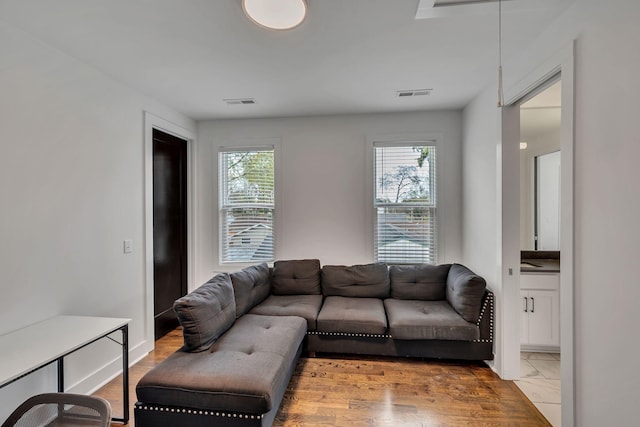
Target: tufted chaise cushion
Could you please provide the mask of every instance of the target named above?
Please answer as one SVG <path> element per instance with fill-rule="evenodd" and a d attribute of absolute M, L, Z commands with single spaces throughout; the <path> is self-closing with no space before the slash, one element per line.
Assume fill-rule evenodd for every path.
<path fill-rule="evenodd" d="M 272 274 L 272 294 L 277 295 L 321 295 L 320 274 L 320 262 L 316 259 L 311 259 L 307 260 L 297 260 L 275 261 Z"/>
<path fill-rule="evenodd" d="M 233 286 L 236 303 L 236 317 L 239 317 L 248 312 L 253 307 L 266 299 L 270 292 L 270 272 L 267 263 L 248 267 L 238 272 L 231 273 L 230 276 Z"/>
<path fill-rule="evenodd" d="M 446 283 L 451 265 L 449 264 L 438 265 L 422 264 L 406 265 L 401 266 L 395 265 L 389 267 L 391 290 L 391 297 L 396 299 L 413 300 L 444 300 L 446 292 Z"/>
<path fill-rule="evenodd" d="M 388 268 L 386 264 L 382 263 L 373 263 L 373 264 L 346 266 L 335 266 L 327 265 L 322 268 L 322 288 L 325 296 L 359 297 L 366 298 L 385 298 L 389 296 L 390 289 Z"/>
<path fill-rule="evenodd" d="M 138 400 L 149 404 L 255 414 L 264 414 L 273 408 L 278 391 L 286 388 L 290 378 L 289 370 L 297 359 L 297 352 L 306 333 L 306 324 L 303 318 L 262 316 L 248 314 L 238 319 L 232 328 L 207 351 L 195 354 L 179 351 L 171 355 L 148 373 L 140 380 L 136 388 Z"/>
<path fill-rule="evenodd" d="M 236 307 L 231 279 L 227 273 L 222 273 L 215 276 L 197 289 L 185 296 L 175 301 L 173 306 L 183 330 L 185 350 L 191 352 L 200 352 L 208 349 L 223 333 L 229 329 L 236 319 Z"/>

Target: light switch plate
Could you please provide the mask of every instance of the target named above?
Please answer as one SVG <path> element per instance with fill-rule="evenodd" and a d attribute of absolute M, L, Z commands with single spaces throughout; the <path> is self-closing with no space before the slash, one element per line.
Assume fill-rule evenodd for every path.
<path fill-rule="evenodd" d="M 132 248 L 132 240 L 128 239 L 123 241 L 123 247 L 124 253 L 131 253 L 133 249 Z"/>

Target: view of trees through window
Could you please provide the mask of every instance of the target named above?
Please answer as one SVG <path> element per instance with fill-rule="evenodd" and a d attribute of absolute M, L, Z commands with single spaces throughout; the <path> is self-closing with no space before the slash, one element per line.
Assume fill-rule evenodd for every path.
<path fill-rule="evenodd" d="M 375 145 L 375 200 L 376 216 L 375 255 L 377 260 L 392 263 L 410 263 L 423 262 L 436 263 L 437 248 L 436 243 L 437 228 L 436 215 L 436 146 L 411 144 L 409 145 Z"/>
<path fill-rule="evenodd" d="M 220 164 L 221 228 L 221 262 L 243 262 L 266 261 L 274 259 L 273 234 L 274 195 L 275 188 L 274 173 L 274 152 L 272 148 L 267 149 L 252 149 L 220 152 Z"/>

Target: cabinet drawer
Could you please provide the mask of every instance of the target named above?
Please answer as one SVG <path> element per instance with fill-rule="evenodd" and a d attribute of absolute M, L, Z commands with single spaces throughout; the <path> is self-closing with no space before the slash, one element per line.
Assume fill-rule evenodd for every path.
<path fill-rule="evenodd" d="M 555 273 L 551 273 L 547 274 L 543 273 L 532 273 L 530 274 L 521 274 L 520 279 L 520 288 L 523 289 L 550 290 L 559 290 L 560 280 L 559 274 Z"/>

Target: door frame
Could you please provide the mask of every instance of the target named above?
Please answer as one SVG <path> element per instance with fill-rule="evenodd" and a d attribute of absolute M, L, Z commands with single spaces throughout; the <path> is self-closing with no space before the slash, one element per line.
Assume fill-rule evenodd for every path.
<path fill-rule="evenodd" d="M 575 140 L 574 129 L 575 41 L 568 46 L 557 52 L 517 82 L 506 85 L 505 96 L 507 101 L 501 115 L 501 159 L 499 163 L 502 171 L 501 182 L 501 224 L 498 229 L 501 234 L 501 253 L 499 257 L 502 267 L 501 275 L 502 283 L 502 362 L 501 377 L 505 379 L 517 379 L 519 375 L 520 343 L 519 338 L 520 307 L 519 290 L 519 274 L 509 274 L 509 270 L 519 272 L 520 253 L 519 182 L 519 119 L 519 102 L 558 73 L 562 82 L 561 95 L 561 182 L 561 222 L 560 247 L 562 262 L 560 277 L 561 375 L 562 425 L 575 426 L 575 348 L 574 325 L 574 196 L 574 172 Z"/>
<path fill-rule="evenodd" d="M 196 212 L 195 199 L 195 160 L 195 133 L 146 111 L 144 115 L 144 249 L 145 268 L 144 289 L 144 319 L 145 323 L 144 327 L 145 335 L 144 339 L 145 351 L 151 351 L 154 347 L 154 268 L 153 259 L 154 250 L 153 243 L 153 130 L 156 129 L 187 141 L 187 291 L 190 290 L 196 269 L 195 260 L 196 237 L 195 228 L 195 216 Z"/>

